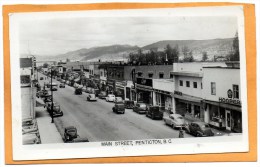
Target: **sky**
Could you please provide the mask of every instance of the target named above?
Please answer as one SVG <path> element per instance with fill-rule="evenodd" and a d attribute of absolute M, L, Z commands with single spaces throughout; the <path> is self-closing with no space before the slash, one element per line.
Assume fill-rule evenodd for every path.
<path fill-rule="evenodd" d="M 68 18 L 26 21 L 21 22 L 19 28 L 20 53 L 22 54 L 47 55 L 49 56 L 61 54 L 80 49 L 118 44 L 123 44 L 136 45 L 140 47 L 163 40 L 197 40 L 223 38 L 230 38 L 234 37 L 237 30 L 237 21 L 236 17 L 195 17 L 189 16 L 191 17 L 105 17 Z"/>

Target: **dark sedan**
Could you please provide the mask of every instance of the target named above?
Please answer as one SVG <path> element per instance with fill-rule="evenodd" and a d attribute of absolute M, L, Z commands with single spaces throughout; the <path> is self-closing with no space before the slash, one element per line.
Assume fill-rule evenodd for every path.
<path fill-rule="evenodd" d="M 133 111 L 138 113 L 141 114 L 145 114 L 147 110 L 147 105 L 144 103 L 138 103 L 133 107 Z"/>
<path fill-rule="evenodd" d="M 187 126 L 186 131 L 186 132 L 191 134 L 197 137 L 201 137 L 214 136 L 214 134 L 211 129 L 209 125 L 207 123 L 203 122 L 192 122 Z"/>

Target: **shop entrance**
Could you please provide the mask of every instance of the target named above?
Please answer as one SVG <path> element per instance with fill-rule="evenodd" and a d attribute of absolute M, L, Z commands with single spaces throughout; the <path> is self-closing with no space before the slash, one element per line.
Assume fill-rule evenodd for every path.
<path fill-rule="evenodd" d="M 231 112 L 228 110 L 226 110 L 226 128 L 227 130 L 231 130 Z"/>

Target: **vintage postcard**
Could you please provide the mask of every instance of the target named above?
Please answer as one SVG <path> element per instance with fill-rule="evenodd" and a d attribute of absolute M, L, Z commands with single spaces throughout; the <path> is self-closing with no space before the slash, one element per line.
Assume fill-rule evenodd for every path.
<path fill-rule="evenodd" d="M 33 12 L 10 13 L 9 18 L 11 87 L 12 152 L 14 161 L 80 158 L 115 157 L 143 156 L 152 155 L 175 155 L 219 153 L 245 153 L 249 151 L 249 141 L 247 88 L 245 27 L 244 8 L 242 4 L 232 6 L 222 6 L 174 8 L 65 11 Z"/>

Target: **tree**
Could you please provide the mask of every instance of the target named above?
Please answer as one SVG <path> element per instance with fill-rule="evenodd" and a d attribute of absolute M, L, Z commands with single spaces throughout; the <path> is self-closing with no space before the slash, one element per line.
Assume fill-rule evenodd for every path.
<path fill-rule="evenodd" d="M 240 61 L 239 45 L 238 33 L 239 32 L 236 32 L 235 37 L 233 40 L 233 46 L 232 44 L 233 48 L 233 56 L 231 56 L 230 61 Z"/>
<path fill-rule="evenodd" d="M 194 62 L 193 54 L 192 50 L 191 50 L 186 46 L 185 45 L 182 49 L 182 50 L 184 57 L 183 61 L 186 62 Z"/>
<path fill-rule="evenodd" d="M 204 62 L 208 60 L 208 55 L 206 51 L 205 51 L 201 54 L 203 54 L 202 57 L 202 61 Z"/>
<path fill-rule="evenodd" d="M 48 63 L 44 63 L 43 66 L 43 68 L 48 68 L 49 66 L 49 64 Z"/>

